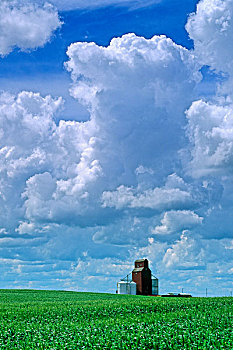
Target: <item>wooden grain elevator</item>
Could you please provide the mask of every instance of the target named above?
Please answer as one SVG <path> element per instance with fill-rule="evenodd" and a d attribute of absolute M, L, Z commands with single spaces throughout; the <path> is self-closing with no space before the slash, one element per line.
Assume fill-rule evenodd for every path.
<path fill-rule="evenodd" d="M 149 268 L 147 259 L 139 259 L 135 261 L 135 266 L 133 271 L 132 272 L 132 281 L 136 283 L 137 287 L 137 294 L 142 295 L 152 295 L 152 280 L 151 271 Z"/>

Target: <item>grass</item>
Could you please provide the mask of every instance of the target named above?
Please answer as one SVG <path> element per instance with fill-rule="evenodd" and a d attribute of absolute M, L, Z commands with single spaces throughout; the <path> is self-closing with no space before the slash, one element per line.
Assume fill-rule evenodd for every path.
<path fill-rule="evenodd" d="M 201 349 L 216 349 L 233 350 L 233 298 L 167 298 L 86 293 L 53 291 L 13 290 L 0 290 L 0 349 L 52 349 L 76 349 L 174 349 L 190 350 Z"/>

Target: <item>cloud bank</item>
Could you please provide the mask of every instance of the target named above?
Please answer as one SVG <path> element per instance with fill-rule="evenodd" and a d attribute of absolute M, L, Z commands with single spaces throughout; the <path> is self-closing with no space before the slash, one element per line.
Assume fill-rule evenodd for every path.
<path fill-rule="evenodd" d="M 231 15 L 233 7 L 230 1 L 204 0 L 198 4 L 196 12 L 190 16 L 186 27 L 194 43 L 194 50 L 188 50 L 162 35 L 147 39 L 130 34 L 112 40 L 108 47 L 102 47 L 94 43 L 79 42 L 71 44 L 67 51 L 68 60 L 65 65 L 71 76 L 72 82 L 70 94 L 86 107 L 90 119 L 84 122 L 66 121 L 56 115 L 63 106 L 63 99 L 24 91 L 15 96 L 4 92 L 0 99 L 0 170 L 1 174 L 0 191 L 0 249 L 3 263 L 12 268 L 9 275 L 2 264 L 2 272 L 10 281 L 12 276 L 19 276 L 14 285 L 49 287 L 55 285 L 59 288 L 88 290 L 92 289 L 113 291 L 118 278 L 124 277 L 130 270 L 133 259 L 145 256 L 149 258 L 153 269 L 161 280 L 162 290 L 166 292 L 174 282 L 174 288 L 190 288 L 192 293 L 198 292 L 204 283 L 214 290 L 221 287 L 221 293 L 226 293 L 232 285 L 232 195 L 233 185 L 231 177 L 232 161 L 232 128 L 233 112 L 231 90 L 232 81 L 231 60 L 231 48 L 223 57 L 222 42 L 229 48 L 232 31 Z M 215 71 L 213 82 L 218 81 L 217 93 L 205 96 L 201 89 L 205 76 L 201 69 L 206 65 L 205 69 Z M 46 271 L 43 283 L 38 276 L 41 270 Z"/>

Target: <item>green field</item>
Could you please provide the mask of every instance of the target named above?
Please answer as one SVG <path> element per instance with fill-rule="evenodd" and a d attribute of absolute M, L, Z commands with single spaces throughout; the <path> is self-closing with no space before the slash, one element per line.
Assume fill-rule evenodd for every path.
<path fill-rule="evenodd" d="M 16 290 L 0 290 L 0 349 L 91 349 L 188 349 L 192 350 L 199 349 L 216 349 L 233 350 L 233 298 L 192 298 L 188 299 L 134 296 L 50 291 Z"/>

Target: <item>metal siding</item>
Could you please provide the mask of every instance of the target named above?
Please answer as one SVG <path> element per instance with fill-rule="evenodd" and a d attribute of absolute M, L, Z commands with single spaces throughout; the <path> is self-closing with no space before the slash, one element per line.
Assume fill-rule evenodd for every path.
<path fill-rule="evenodd" d="M 152 295 L 158 295 L 159 294 L 158 285 L 158 279 L 152 278 Z"/>
<path fill-rule="evenodd" d="M 131 282 L 122 281 L 117 283 L 117 288 L 118 294 L 122 294 L 127 295 L 131 294 L 132 295 L 136 295 L 136 283 L 132 282 Z"/>
<path fill-rule="evenodd" d="M 122 281 L 117 284 L 118 294 L 128 294 L 127 291 L 127 282 L 124 282 Z"/>
<path fill-rule="evenodd" d="M 135 282 L 130 282 L 130 294 L 132 295 L 136 295 L 136 290 L 137 286 Z"/>

